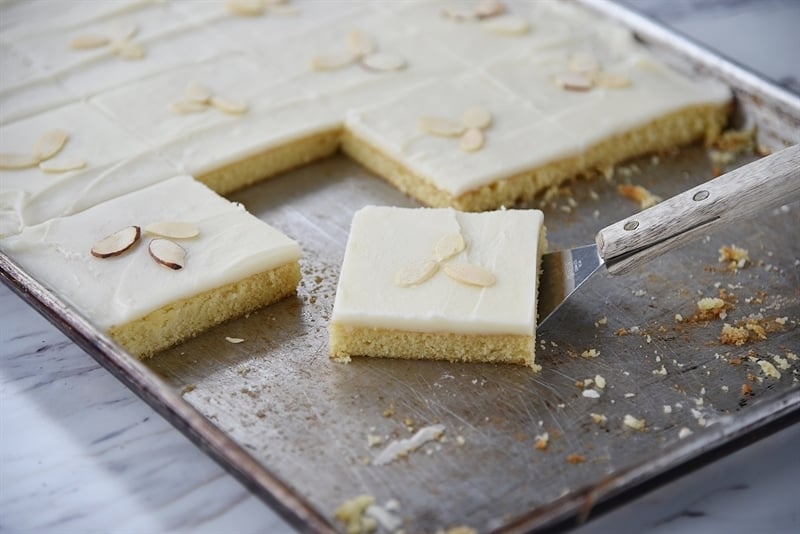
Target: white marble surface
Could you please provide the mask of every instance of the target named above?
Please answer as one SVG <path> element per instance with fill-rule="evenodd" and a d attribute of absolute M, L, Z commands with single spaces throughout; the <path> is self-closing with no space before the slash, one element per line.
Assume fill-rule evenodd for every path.
<path fill-rule="evenodd" d="M 88 356 L 7 289 L 0 286 L 0 531 L 11 532 L 259 532 L 292 533 L 289 526 Z M 800 441 L 800 425 L 793 426 L 661 488 L 579 529 L 583 534 L 607 532 L 800 532 L 800 512 L 797 495 L 800 465 L 796 460 L 796 446 Z M 800 1 L 790 0 L 628 0 L 687 33 L 794 90 L 800 92 L 800 65 L 795 54 L 800 48 Z"/>

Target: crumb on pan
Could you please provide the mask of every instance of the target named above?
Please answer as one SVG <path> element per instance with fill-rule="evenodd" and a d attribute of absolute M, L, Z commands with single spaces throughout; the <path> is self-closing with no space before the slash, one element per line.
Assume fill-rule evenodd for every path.
<path fill-rule="evenodd" d="M 662 198 L 652 193 L 641 185 L 618 185 L 618 193 L 624 197 L 639 203 L 641 209 L 646 209 L 655 205 L 660 202 Z"/>

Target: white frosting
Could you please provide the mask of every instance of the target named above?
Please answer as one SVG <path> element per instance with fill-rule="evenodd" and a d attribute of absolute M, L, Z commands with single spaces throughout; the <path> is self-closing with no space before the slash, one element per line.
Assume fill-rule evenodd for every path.
<path fill-rule="evenodd" d="M 297 243 L 246 212 L 244 208 L 220 197 L 188 176 L 180 176 L 100 204 L 72 216 L 54 219 L 39 225 L 26 228 L 21 234 L 4 239 L 0 244 L 29 273 L 44 284 L 53 288 L 102 329 L 124 324 L 177 300 L 194 296 L 200 293 L 297 260 L 300 253 Z M 194 224 L 201 232 L 193 239 L 176 240 L 187 252 L 185 268 L 177 272 L 154 263 L 146 248 L 151 236 L 144 235 L 133 249 L 117 257 L 97 259 L 89 252 L 97 241 L 129 225 L 138 225 L 143 228 L 148 224 L 163 221 L 180 221 Z"/>
<path fill-rule="evenodd" d="M 148 149 L 145 144 L 86 103 L 76 102 L 3 126 L 0 138 L 0 152 L 28 154 L 32 153 L 37 139 L 46 132 L 56 129 L 64 130 L 70 135 L 62 150 L 50 160 L 55 162 L 68 159 L 82 159 L 87 165 L 79 170 L 56 174 L 46 173 L 37 167 L 17 170 L 0 170 L 0 236 L 18 232 L 23 226 L 37 224 L 51 218 L 76 212 L 100 202 L 140 188 L 175 175 L 175 168 L 154 154 L 142 154 Z"/>
<path fill-rule="evenodd" d="M 469 8 L 476 2 L 423 1 L 377 2 L 358 0 L 296 1 L 297 15 L 234 16 L 225 10 L 224 2 L 169 1 L 63 2 L 45 0 L 4 5 L 0 36 L 3 70 L 14 75 L 0 84 L 0 152 L 26 147 L 45 128 L 64 127 L 73 135 L 63 155 L 76 151 L 86 141 L 82 154 L 90 166 L 68 176 L 40 176 L 39 170 L 0 171 L 0 234 L 122 194 L 179 172 L 200 175 L 264 150 L 319 132 L 347 127 L 445 191 L 457 195 L 530 168 L 576 154 L 597 141 L 686 106 L 727 101 L 730 92 L 719 83 L 691 81 L 656 62 L 625 30 L 563 2 L 508 2 L 510 15 L 527 20 L 531 30 L 521 35 L 499 35 L 486 29 L 490 20 L 457 22 L 442 16 L 444 7 Z M 482 150 L 464 153 L 456 140 L 421 134 L 416 123 L 422 115 L 444 115 L 457 119 L 466 107 L 483 104 L 494 116 Z M 355 64 L 333 71 L 313 71 L 308 67 L 313 56 L 346 51 L 346 35 L 356 28 L 371 37 L 380 51 L 403 58 L 407 68 L 394 72 L 374 72 Z M 556 86 L 551 77 L 566 70 L 572 53 L 592 53 L 607 70 L 630 77 L 630 88 L 569 92 Z M 176 115 L 167 111 L 170 103 L 181 98 L 189 81 L 205 84 L 219 95 L 245 102 L 249 109 L 243 115 L 228 115 L 213 109 L 198 114 Z M 72 50 L 68 42 L 85 34 L 114 37 L 131 24 L 139 28 L 134 38 L 146 50 L 142 60 L 124 60 L 107 48 Z M 89 194 L 86 185 L 99 170 L 122 160 L 130 180 L 104 180 L 103 195 Z M 84 110 L 65 125 L 53 120 L 79 108 Z M 165 172 L 150 172 L 154 161 L 162 162 Z M 64 201 L 39 192 L 57 190 Z"/>
<path fill-rule="evenodd" d="M 338 286 L 331 322 L 340 325 L 422 332 L 438 332 L 472 334 L 506 334 L 530 336 L 534 335 L 538 260 L 541 253 L 538 247 L 544 216 L 538 210 L 513 210 L 478 213 L 464 213 L 449 209 L 414 209 L 370 206 L 359 210 L 354 216 Z M 460 232 L 466 243 L 465 251 L 444 262 L 471 263 L 491 272 L 497 278 L 494 285 L 482 288 L 463 284 L 447 276 L 441 269 L 427 281 L 413 287 L 399 287 L 394 280 L 397 270 L 412 262 L 434 258 L 435 245 L 443 236 Z"/>

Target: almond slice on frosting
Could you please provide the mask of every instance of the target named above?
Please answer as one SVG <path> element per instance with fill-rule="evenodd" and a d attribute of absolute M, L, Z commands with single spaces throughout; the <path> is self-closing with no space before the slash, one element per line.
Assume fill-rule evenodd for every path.
<path fill-rule="evenodd" d="M 131 248 L 139 239 L 141 235 L 141 229 L 137 226 L 128 226 L 98 241 L 91 249 L 91 254 L 98 258 L 105 258 L 117 256 Z"/>
<path fill-rule="evenodd" d="M 377 71 L 395 71 L 404 69 L 406 67 L 407 63 L 405 59 L 399 56 L 389 53 L 378 52 L 369 54 L 362 58 L 361 63 L 366 68 Z"/>
<path fill-rule="evenodd" d="M 179 270 L 183 268 L 185 264 L 186 251 L 179 245 L 167 239 L 159 238 L 155 238 L 150 241 L 148 248 L 150 254 L 154 261 L 159 264 L 173 270 Z"/>
<path fill-rule="evenodd" d="M 246 16 L 248 17 L 259 16 L 263 14 L 266 6 L 262 0 L 225 0 L 224 6 L 228 13 L 238 16 Z"/>
<path fill-rule="evenodd" d="M 110 39 L 107 37 L 99 35 L 83 35 L 73 38 L 69 43 L 69 47 L 74 50 L 86 50 L 104 47 L 110 43 Z"/>
<path fill-rule="evenodd" d="M 111 42 L 111 50 L 121 58 L 129 60 L 138 60 L 144 58 L 145 54 L 145 48 L 140 44 L 131 40 L 120 40 Z"/>
<path fill-rule="evenodd" d="M 455 233 L 451 234 L 447 234 L 440 239 L 435 246 L 435 256 L 438 261 L 444 261 L 454 256 L 464 250 L 466 246 L 463 236 L 459 233 Z"/>
<path fill-rule="evenodd" d="M 518 36 L 526 34 L 530 29 L 530 23 L 524 18 L 519 16 L 509 15 L 505 15 L 492 18 L 483 23 L 485 29 L 495 34 L 509 36 Z"/>
<path fill-rule="evenodd" d="M 395 284 L 401 287 L 409 287 L 421 284 L 431 278 L 437 271 L 439 267 L 438 263 L 432 260 L 423 260 L 407 264 L 396 273 L 394 280 Z"/>
<path fill-rule="evenodd" d="M 248 106 L 244 102 L 227 98 L 213 96 L 210 101 L 213 106 L 224 113 L 233 114 L 242 114 L 248 111 Z"/>
<path fill-rule="evenodd" d="M 496 281 L 495 276 L 490 272 L 478 266 L 467 263 L 450 263 L 443 266 L 445 274 L 454 280 L 464 284 L 482 287 L 486 287 L 494 285 Z"/>
<path fill-rule="evenodd" d="M 87 164 L 85 160 L 77 158 L 61 158 L 56 160 L 42 161 L 39 163 L 39 167 L 43 172 L 50 173 L 62 173 L 85 168 Z"/>
<path fill-rule="evenodd" d="M 504 3 L 500 0 L 483 0 L 477 4 L 474 9 L 474 13 L 477 17 L 482 19 L 496 16 L 505 12 L 506 8 Z"/>
<path fill-rule="evenodd" d="M 591 90 L 594 86 L 592 80 L 585 76 L 577 73 L 565 73 L 555 76 L 554 81 L 560 87 L 565 90 L 583 92 Z"/>
<path fill-rule="evenodd" d="M 348 52 L 325 54 L 313 57 L 310 64 L 311 69 L 317 71 L 336 70 L 350 65 L 358 59 L 358 55 Z"/>
<path fill-rule="evenodd" d="M 349 32 L 346 39 L 348 49 L 354 54 L 359 56 L 363 56 L 376 52 L 377 46 L 372 38 L 362 31 L 357 29 Z"/>
<path fill-rule="evenodd" d="M 186 99 L 189 101 L 201 104 L 208 104 L 212 96 L 211 90 L 207 87 L 201 84 L 192 81 L 187 87 L 185 94 Z"/>
<path fill-rule="evenodd" d="M 464 132 L 465 128 L 461 123 L 444 117 L 425 116 L 419 119 L 418 125 L 421 130 L 432 135 L 450 137 L 458 137 Z"/>
<path fill-rule="evenodd" d="M 38 138 L 34 146 L 34 156 L 40 160 L 46 160 L 56 155 L 63 147 L 69 138 L 69 134 L 65 131 L 61 129 L 56 129 L 45 132 Z"/>
<path fill-rule="evenodd" d="M 29 168 L 34 167 L 41 161 L 35 156 L 30 154 L 10 153 L 0 153 L 0 169 L 7 170 L 12 170 Z"/>
<path fill-rule="evenodd" d="M 150 224 L 144 227 L 144 231 L 147 233 L 173 239 L 187 239 L 195 237 L 199 234 L 199 229 L 192 224 L 183 222 L 171 221 L 164 221 Z"/>
<path fill-rule="evenodd" d="M 492 121 L 492 114 L 486 109 L 479 106 L 473 106 L 465 110 L 462 116 L 462 123 L 465 127 L 483 129 L 489 127 Z"/>
<path fill-rule="evenodd" d="M 460 148 L 466 152 L 475 152 L 479 150 L 484 146 L 485 140 L 483 132 L 477 128 L 468 128 L 461 137 L 460 142 Z"/>

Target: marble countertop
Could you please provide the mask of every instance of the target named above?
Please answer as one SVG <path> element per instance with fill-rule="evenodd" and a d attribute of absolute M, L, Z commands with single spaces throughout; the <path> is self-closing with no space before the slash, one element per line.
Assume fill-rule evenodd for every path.
<path fill-rule="evenodd" d="M 0 285 L 0 530 L 11 532 L 32 531 L 63 532 L 255 532 L 288 533 L 294 530 L 80 349 L 6 288 Z M 584 534 L 606 532 L 800 532 L 800 509 L 797 505 L 797 484 L 800 474 L 795 448 L 800 441 L 800 425 L 795 425 L 641 497 L 579 529 Z M 793 0 L 631 0 L 627 2 L 794 91 L 800 92 L 800 65 L 795 56 L 800 47 L 800 2 Z"/>

